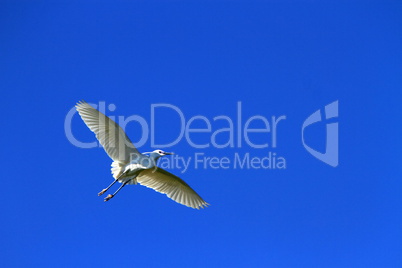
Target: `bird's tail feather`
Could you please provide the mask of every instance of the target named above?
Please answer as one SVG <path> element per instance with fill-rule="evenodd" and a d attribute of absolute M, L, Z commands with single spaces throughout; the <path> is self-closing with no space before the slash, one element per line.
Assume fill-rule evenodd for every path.
<path fill-rule="evenodd" d="M 112 166 L 111 170 L 111 174 L 112 173 L 114 178 L 117 179 L 122 174 L 124 170 L 123 169 L 125 165 L 118 161 L 114 161 L 111 165 Z"/>
<path fill-rule="evenodd" d="M 128 174 L 124 174 L 124 169 L 126 165 L 118 161 L 114 161 L 111 165 L 112 166 L 111 170 L 111 174 L 112 172 L 114 178 L 117 179 L 121 183 L 127 182 L 128 180 L 128 184 L 137 184 L 137 180 L 135 179 L 136 175 L 128 176 L 126 175 Z"/>

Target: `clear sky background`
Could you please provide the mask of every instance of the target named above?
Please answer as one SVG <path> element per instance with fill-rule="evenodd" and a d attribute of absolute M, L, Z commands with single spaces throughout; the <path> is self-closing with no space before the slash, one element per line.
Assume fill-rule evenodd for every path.
<path fill-rule="evenodd" d="M 2 187 L 0 197 L 0 267 L 402 267 L 402 214 L 400 151 L 401 147 L 402 29 L 402 5 L 400 1 L 331 1 L 327 2 L 309 1 L 230 1 L 114 2 L 65 4 L 2 1 L 0 5 L 0 42 L 1 138 Z M 244 144 L 240 147 L 195 149 L 184 139 L 173 147 L 164 149 L 187 158 L 201 152 L 207 156 L 232 157 L 236 153 L 262 157 L 272 151 L 286 159 L 286 169 L 196 169 L 193 165 L 184 174 L 174 168 L 168 170 L 184 179 L 212 206 L 200 212 L 178 204 L 160 194 L 141 186 L 127 186 L 113 199 L 106 203 L 96 194 L 111 182 L 110 160 L 102 148 L 82 149 L 71 144 L 65 136 L 64 121 L 69 110 L 81 99 L 97 104 L 101 101 L 116 105 L 116 110 L 106 114 L 116 116 L 140 115 L 149 122 L 152 104 L 167 103 L 180 107 L 187 119 L 199 114 L 210 118 L 223 114 L 235 119 L 237 102 L 241 100 L 244 119 L 257 114 L 266 117 L 285 115 L 287 119 L 278 124 L 277 148 L 254 149 Z M 316 159 L 305 150 L 301 141 L 301 126 L 305 119 L 315 111 L 336 100 L 339 104 L 339 166 L 334 168 Z M 179 125 L 177 114 L 167 109 L 158 111 L 155 126 L 156 141 L 167 142 L 175 137 Z M 325 123 L 306 129 L 306 143 L 322 152 L 325 148 Z M 72 127 L 73 134 L 82 141 L 94 141 L 94 136 L 78 116 L 73 116 Z M 139 125 L 134 122 L 126 129 L 134 142 L 140 139 Z M 249 134 L 256 143 L 270 142 L 271 133 Z M 212 135 L 205 133 L 192 136 L 196 142 L 207 143 Z M 149 138 L 140 151 L 152 150 Z M 211 127 L 215 130 L 225 125 L 217 123 Z"/>

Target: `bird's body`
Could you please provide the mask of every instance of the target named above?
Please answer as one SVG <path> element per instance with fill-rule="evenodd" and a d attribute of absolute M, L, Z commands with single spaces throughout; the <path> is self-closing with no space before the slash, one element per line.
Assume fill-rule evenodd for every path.
<path fill-rule="evenodd" d="M 107 191 L 114 183 L 119 182 L 123 185 L 112 195 L 110 193 L 104 200 L 109 201 L 122 188 L 127 184 L 140 184 L 165 194 L 170 198 L 179 203 L 196 209 L 203 208 L 209 205 L 186 183 L 178 177 L 160 168 L 156 165 L 158 159 L 163 156 L 173 154 L 159 150 L 155 150 L 147 155 L 139 153 L 123 130 L 112 120 L 85 102 L 79 102 L 76 107 L 86 125 L 95 133 L 97 138 L 104 148 L 106 152 L 113 160 L 111 171 L 115 180 L 113 183 L 99 193 L 100 196 Z"/>

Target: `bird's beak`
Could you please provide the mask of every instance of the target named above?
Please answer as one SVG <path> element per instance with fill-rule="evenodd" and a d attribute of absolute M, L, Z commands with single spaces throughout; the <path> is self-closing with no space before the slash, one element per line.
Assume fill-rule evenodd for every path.
<path fill-rule="evenodd" d="M 163 154 L 168 155 L 174 155 L 174 153 L 172 152 L 166 152 Z"/>

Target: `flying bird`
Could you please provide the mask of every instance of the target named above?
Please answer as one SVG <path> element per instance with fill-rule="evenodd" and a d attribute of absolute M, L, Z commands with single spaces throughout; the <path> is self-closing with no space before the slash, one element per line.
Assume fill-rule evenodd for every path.
<path fill-rule="evenodd" d="M 77 102 L 76 108 L 82 119 L 91 131 L 95 133 L 96 137 L 104 148 L 109 157 L 113 160 L 111 169 L 114 180 L 108 187 L 99 192 L 98 196 L 102 195 L 117 182 L 122 184 L 113 194 L 109 194 L 103 201 L 107 201 L 114 197 L 126 184 L 140 184 L 161 193 L 165 194 L 170 198 L 175 201 L 186 206 L 197 209 L 207 207 L 209 204 L 202 199 L 187 183 L 178 177 L 161 168 L 156 165 L 158 159 L 163 156 L 174 154 L 155 149 L 153 152 L 140 153 L 135 147 L 121 127 L 111 119 L 84 101 Z"/>

